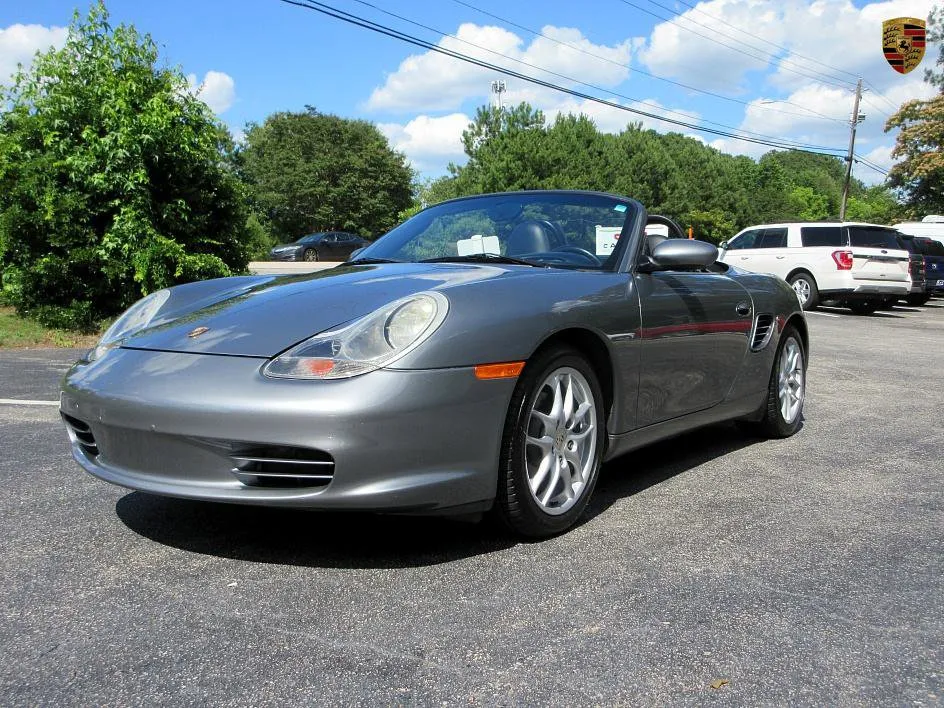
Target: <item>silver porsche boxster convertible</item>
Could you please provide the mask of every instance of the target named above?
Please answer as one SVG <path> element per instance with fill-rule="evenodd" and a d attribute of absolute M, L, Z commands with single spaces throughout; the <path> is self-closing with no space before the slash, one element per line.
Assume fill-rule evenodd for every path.
<path fill-rule="evenodd" d="M 579 519 L 594 488 L 602 462 L 640 446 L 717 421 L 734 419 L 768 437 L 789 437 L 801 426 L 809 345 L 806 321 L 793 289 L 777 277 L 742 272 L 718 262 L 714 245 L 685 238 L 672 220 L 650 215 L 636 200 L 601 193 L 546 191 L 493 194 L 453 200 L 425 209 L 336 268 L 298 276 L 246 276 L 192 283 L 152 293 L 127 310 L 64 379 L 60 404 L 76 460 L 86 471 L 109 482 L 157 494 L 213 501 L 329 509 L 465 515 L 491 510 L 518 533 L 538 537 L 561 532 Z"/>

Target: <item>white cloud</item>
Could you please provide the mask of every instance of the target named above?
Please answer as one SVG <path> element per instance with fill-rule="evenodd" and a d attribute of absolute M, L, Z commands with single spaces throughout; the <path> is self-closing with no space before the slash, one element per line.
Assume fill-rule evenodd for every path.
<path fill-rule="evenodd" d="M 472 120 L 464 113 L 454 113 L 436 118 L 425 115 L 418 116 L 404 125 L 396 123 L 380 123 L 377 127 L 389 140 L 393 148 L 404 153 L 416 169 L 423 171 L 434 169 L 441 169 L 450 161 L 460 160 L 464 154 L 460 136 Z"/>
<path fill-rule="evenodd" d="M 886 0 L 858 8 L 849 0 L 790 0 L 774 3 L 763 0 L 707 0 L 681 14 L 671 22 L 659 23 L 644 43 L 639 44 L 638 57 L 655 75 L 674 78 L 710 90 L 722 90 L 730 95 L 743 89 L 747 72 L 775 69 L 769 81 L 782 88 L 793 90 L 819 77 L 827 83 L 853 83 L 861 75 L 881 90 L 902 80 L 885 62 L 881 49 L 881 26 L 883 20 L 903 16 L 927 17 L 932 5 L 931 0 Z"/>
<path fill-rule="evenodd" d="M 791 52 L 780 61 L 772 81 L 778 85 L 793 87 L 808 82 L 809 78 L 797 75 L 796 71 L 815 74 L 826 73 L 834 77 L 834 81 L 854 82 L 857 77 L 863 77 L 880 91 L 901 83 L 903 78 L 888 65 L 881 50 L 882 21 L 897 17 L 911 17 L 926 18 L 931 10 L 931 0 L 892 0 L 872 3 L 858 9 L 848 0 L 831 1 L 817 0 L 811 3 L 789 3 L 784 5 L 782 21 L 789 27 L 802 27 L 804 31 L 790 32 L 788 45 Z M 923 72 L 923 66 L 913 72 L 919 79 Z"/>
<path fill-rule="evenodd" d="M 68 28 L 62 27 L 47 27 L 35 24 L 27 25 L 15 24 L 0 30 L 0 83 L 7 83 L 12 75 L 16 72 L 18 63 L 22 63 L 26 68 L 30 65 L 36 52 L 46 50 L 52 47 L 59 47 L 64 44 L 68 35 Z"/>
<path fill-rule="evenodd" d="M 576 29 L 547 26 L 541 30 L 545 37 L 538 36 L 527 47 L 519 36 L 503 28 L 464 23 L 458 29 L 455 37 L 443 37 L 439 46 L 503 67 L 559 84 L 572 84 L 556 74 L 604 86 L 616 86 L 629 76 L 630 41 L 612 47 L 592 43 Z M 486 97 L 489 93 L 491 80 L 498 78 L 495 72 L 431 51 L 422 54 L 410 56 L 371 94 L 366 107 L 372 110 L 453 110 L 469 99 Z"/>
<path fill-rule="evenodd" d="M 217 114 L 222 114 L 231 107 L 235 99 L 235 83 L 232 77 L 223 72 L 209 70 L 198 84 L 196 74 L 188 74 L 187 79 L 189 84 L 196 97 L 203 101 Z"/>
<path fill-rule="evenodd" d="M 745 72 L 766 69 L 770 62 L 763 52 L 750 48 L 749 44 L 763 46 L 763 40 L 780 44 L 784 41 L 785 26 L 780 20 L 778 11 L 779 3 L 771 3 L 766 0 L 711 0 L 699 3 L 695 8 L 682 13 L 672 22 L 664 22 L 656 25 L 647 41 L 639 44 L 638 58 L 657 76 L 679 78 L 687 84 L 710 90 L 726 89 L 730 93 L 742 90 L 741 83 Z M 731 27 L 748 28 L 755 39 L 731 29 Z"/>

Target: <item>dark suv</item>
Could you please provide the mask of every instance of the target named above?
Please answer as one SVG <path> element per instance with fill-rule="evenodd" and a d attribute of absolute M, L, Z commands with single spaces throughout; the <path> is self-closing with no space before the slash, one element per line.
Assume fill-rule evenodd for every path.
<path fill-rule="evenodd" d="M 909 305 L 918 306 L 925 304 L 935 292 L 944 292 L 944 245 L 932 239 L 904 234 L 899 234 L 899 241 L 902 247 L 909 252 L 912 269 L 911 273 L 913 284 L 912 292 L 904 298 Z M 920 268 L 915 267 L 920 261 Z"/>

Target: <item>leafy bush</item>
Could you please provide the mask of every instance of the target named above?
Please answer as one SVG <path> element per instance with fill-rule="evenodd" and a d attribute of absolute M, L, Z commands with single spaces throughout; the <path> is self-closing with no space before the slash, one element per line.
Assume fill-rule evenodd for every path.
<path fill-rule="evenodd" d="M 76 14 L 64 47 L 37 55 L 29 72 L 19 72 L 0 96 L 7 109 L 0 114 L 0 267 L 3 297 L 22 315 L 29 315 L 51 326 L 91 331 L 100 319 L 115 314 L 151 290 L 195 279 L 230 275 L 245 270 L 248 254 L 244 243 L 246 216 L 244 189 L 228 164 L 233 147 L 230 137 L 205 104 L 195 98 L 180 70 L 157 67 L 158 51 L 152 39 L 129 26 L 109 27 L 106 9 L 99 2 L 84 20 Z"/>

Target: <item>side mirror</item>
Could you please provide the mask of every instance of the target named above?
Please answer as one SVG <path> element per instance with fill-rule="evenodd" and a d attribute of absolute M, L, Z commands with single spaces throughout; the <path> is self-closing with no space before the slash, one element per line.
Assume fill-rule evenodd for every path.
<path fill-rule="evenodd" d="M 706 268 L 717 261 L 719 253 L 718 249 L 712 244 L 696 240 L 682 239 L 668 239 L 655 247 L 647 262 L 640 263 L 639 272 L 652 272 L 662 270 L 678 270 L 701 269 Z"/>
<path fill-rule="evenodd" d="M 723 250 L 727 248 L 728 244 L 728 240 L 724 240 L 720 242 L 718 246 L 719 250 Z"/>

